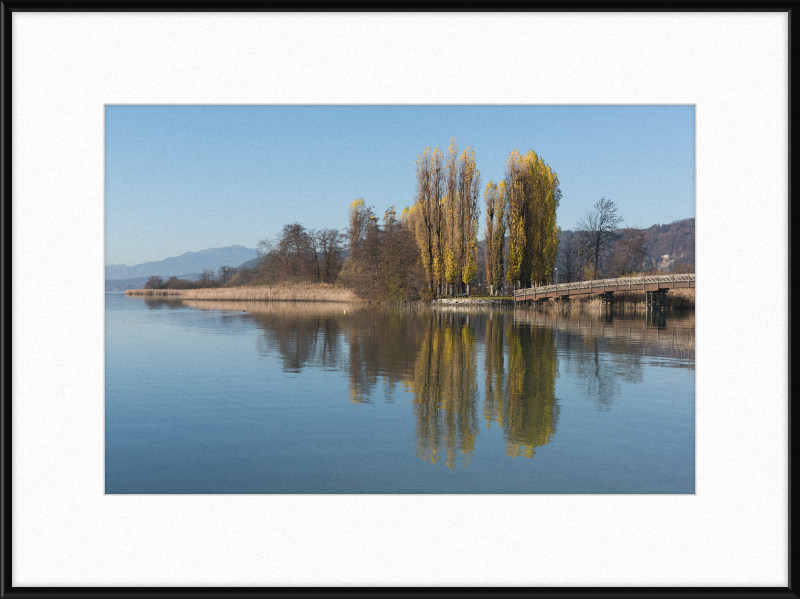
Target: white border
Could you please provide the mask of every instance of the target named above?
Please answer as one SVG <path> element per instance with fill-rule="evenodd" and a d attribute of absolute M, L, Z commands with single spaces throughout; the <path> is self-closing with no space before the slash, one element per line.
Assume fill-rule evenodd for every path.
<path fill-rule="evenodd" d="M 440 15 L 15 13 L 13 17 L 13 452 L 13 585 L 787 585 L 787 421 L 788 199 L 787 174 L 788 16 L 784 14 L 448 14 Z M 688 103 L 697 105 L 697 269 L 698 275 L 697 494 L 687 496 L 103 496 L 103 105 L 107 103 Z M 714 293 L 729 286 L 731 272 L 769 278 L 772 289 L 761 309 L 724 304 Z"/>

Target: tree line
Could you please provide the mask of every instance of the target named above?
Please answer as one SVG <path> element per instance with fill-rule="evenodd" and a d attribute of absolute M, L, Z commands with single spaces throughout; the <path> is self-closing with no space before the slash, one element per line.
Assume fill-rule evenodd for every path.
<path fill-rule="evenodd" d="M 170 277 L 166 279 L 160 276 L 152 276 L 146 281 L 144 289 L 190 289 L 231 286 L 235 283 L 242 284 L 241 279 L 242 271 L 248 271 L 252 269 L 240 269 L 238 272 L 236 268 L 229 266 L 221 266 L 215 274 L 215 269 L 204 269 L 201 273 L 196 281 L 181 279 L 175 276 Z"/>
<path fill-rule="evenodd" d="M 336 283 L 354 288 L 360 296 L 372 299 L 396 301 L 462 294 L 469 295 L 472 282 L 485 283 L 491 296 L 513 289 L 635 273 L 654 266 L 647 255 L 644 233 L 636 228 L 623 228 L 616 204 L 605 197 L 594 204 L 578 222 L 575 231 L 562 233 L 555 216 L 562 199 L 559 176 L 543 157 L 530 149 L 525 155 L 514 149 L 506 160 L 503 176 L 496 182 L 489 180 L 482 193 L 485 216 L 483 252 L 479 252 L 480 194 L 482 183 L 473 147 L 468 146 L 460 152 L 454 137 L 445 151 L 427 146 L 415 160 L 415 193 L 412 205 L 397 213 L 394 205 L 385 210 L 382 218 L 359 197 L 348 208 L 348 226 L 342 230 L 334 228 L 310 229 L 297 222 L 285 225 L 275 237 L 262 240 L 258 245 L 259 259 L 254 268 L 221 267 L 215 276 L 213 269 L 204 271 L 197 282 L 151 277 L 146 288 L 183 288 L 269 284 L 279 282 Z"/>

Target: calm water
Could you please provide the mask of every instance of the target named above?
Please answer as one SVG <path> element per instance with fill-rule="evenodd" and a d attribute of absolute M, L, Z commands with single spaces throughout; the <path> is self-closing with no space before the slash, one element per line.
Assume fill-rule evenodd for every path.
<path fill-rule="evenodd" d="M 354 305 L 146 300 L 106 293 L 106 366 L 105 455 L 106 493 L 693 493 L 695 472 L 694 315 L 588 314 L 567 318 L 526 311 L 358 307 Z"/>

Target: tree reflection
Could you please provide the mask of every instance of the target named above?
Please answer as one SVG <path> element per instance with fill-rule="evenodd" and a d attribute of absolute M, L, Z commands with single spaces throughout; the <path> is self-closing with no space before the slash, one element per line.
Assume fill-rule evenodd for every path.
<path fill-rule="evenodd" d="M 347 319 L 347 362 L 344 366 L 348 374 L 350 402 L 355 403 L 371 403 L 377 384 L 383 379 L 384 400 L 391 404 L 395 387 L 400 384 L 407 388 L 411 378 L 421 337 L 427 325 L 434 318 L 430 311 L 422 311 L 409 308 L 394 308 L 385 310 L 364 309 Z"/>
<path fill-rule="evenodd" d="M 458 452 L 464 457 L 464 465 L 468 464 L 474 451 L 475 440 L 478 434 L 477 401 L 478 396 L 476 339 L 472 327 L 452 315 L 438 313 L 435 318 L 431 318 L 420 347 L 414 371 L 414 411 L 416 419 L 416 456 L 435 464 L 444 458 L 448 468 L 454 468 Z"/>
<path fill-rule="evenodd" d="M 183 309 L 185 306 L 183 302 L 179 299 L 161 299 L 163 298 L 153 299 L 152 297 L 144 296 L 143 299 L 149 310 L 173 309 Z"/>
<path fill-rule="evenodd" d="M 259 351 L 262 355 L 277 354 L 281 358 L 283 372 L 299 373 L 307 366 L 323 368 L 335 368 L 340 360 L 341 344 L 339 340 L 342 332 L 337 319 L 320 314 L 314 315 L 307 315 L 303 318 L 291 317 L 287 315 L 276 315 L 254 314 L 253 319 L 264 334 L 259 343 Z"/>
<path fill-rule="evenodd" d="M 481 427 L 500 427 L 507 456 L 533 458 L 539 448 L 554 441 L 562 405 L 556 397 L 556 380 L 560 371 L 586 386 L 581 396 L 594 402 L 597 409 L 608 412 L 621 392 L 621 382 L 641 383 L 647 358 L 692 355 L 673 364 L 693 365 L 694 326 L 664 331 L 664 322 L 614 317 L 609 313 L 577 318 L 487 310 L 472 312 L 441 309 L 361 307 L 347 304 L 293 304 L 285 302 L 189 302 L 185 303 L 199 309 L 247 312 L 240 317 L 251 319 L 259 329 L 258 350 L 262 356 L 278 357 L 285 373 L 298 373 L 308 368 L 340 371 L 346 376 L 350 403 L 368 405 L 377 397 L 392 403 L 398 389 L 410 393 L 415 424 L 415 455 L 427 462 L 453 469 L 460 460 L 465 467 L 471 462 Z M 173 307 L 160 299 L 157 307 Z"/>
<path fill-rule="evenodd" d="M 491 313 L 485 320 L 485 380 L 483 410 L 483 418 L 490 429 L 493 422 L 502 427 L 504 425 L 503 398 L 505 388 L 504 339 L 504 326 L 502 317 L 495 318 Z"/>
<path fill-rule="evenodd" d="M 617 313 L 606 311 L 598 313 L 580 313 L 571 317 L 555 314 L 541 314 L 526 312 L 515 313 L 515 321 L 549 329 L 557 336 L 560 372 L 584 384 L 585 391 L 580 396 L 593 402 L 597 411 L 610 411 L 622 391 L 622 383 L 637 384 L 643 382 L 648 361 L 657 358 L 666 360 L 661 364 L 679 368 L 694 368 L 694 315 L 671 315 L 668 319 L 663 315 Z"/>
<path fill-rule="evenodd" d="M 462 455 L 464 466 L 469 464 L 480 428 L 478 413 L 479 389 L 477 363 L 478 345 L 477 331 L 483 331 L 484 365 L 484 386 L 482 416 L 488 428 L 495 424 L 503 428 L 507 456 L 534 457 L 535 448 L 549 443 L 556 430 L 559 409 L 555 395 L 557 364 L 554 338 L 551 330 L 515 324 L 509 314 L 488 313 L 474 316 L 469 324 L 455 315 L 441 315 L 429 328 L 421 345 L 414 376 L 417 456 L 434 464 L 443 459 L 448 468 L 454 468 L 458 454 Z"/>
<path fill-rule="evenodd" d="M 503 421 L 507 455 L 531 457 L 535 456 L 535 448 L 549 443 L 555 433 L 560 409 L 555 398 L 555 382 L 557 375 L 557 358 L 555 341 L 552 329 L 543 327 L 535 327 L 511 321 L 506 332 L 508 348 L 508 370 L 506 390 L 503 396 Z"/>

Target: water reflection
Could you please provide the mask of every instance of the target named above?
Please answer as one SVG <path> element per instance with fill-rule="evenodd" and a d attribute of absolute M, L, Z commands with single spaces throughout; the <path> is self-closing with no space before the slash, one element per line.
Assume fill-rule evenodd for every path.
<path fill-rule="evenodd" d="M 507 454 L 511 456 L 521 455 L 533 458 L 535 448 L 547 444 L 555 434 L 559 411 L 555 394 L 555 382 L 557 374 L 557 358 L 555 338 L 552 328 L 531 326 L 515 321 L 509 328 L 506 335 L 508 346 L 508 381 L 504 407 Z"/>
<path fill-rule="evenodd" d="M 694 312 L 668 317 L 663 313 L 625 314 L 610 312 L 582 314 L 572 318 L 529 311 L 517 311 L 515 320 L 551 329 L 558 337 L 558 349 L 561 372 L 581 382 L 585 388 L 582 397 L 593 402 L 597 411 L 610 411 L 619 395 L 622 383 L 642 383 L 646 367 L 653 363 L 663 366 L 694 369 Z"/>
<path fill-rule="evenodd" d="M 173 299 L 153 298 L 145 296 L 143 298 L 146 305 L 150 310 L 154 310 L 169 309 L 174 310 L 183 308 L 185 305 L 183 301 L 179 299 Z"/>
<path fill-rule="evenodd" d="M 481 429 L 501 428 L 507 456 L 534 458 L 537 449 L 555 441 L 563 402 L 556 397 L 556 380 L 560 375 L 572 378 L 584 386 L 582 396 L 591 400 L 598 411 L 611 411 L 624 383 L 641 383 L 647 366 L 655 359 L 662 366 L 694 369 L 694 316 L 675 317 L 658 314 L 620 316 L 607 311 L 572 318 L 533 311 L 430 309 L 411 307 L 373 308 L 349 304 L 320 303 L 184 301 L 182 305 L 201 310 L 238 312 L 258 327 L 257 351 L 265 358 L 280 360 L 283 372 L 294 376 L 309 368 L 346 373 L 350 403 L 366 406 L 379 398 L 388 403 L 396 401 L 398 392 L 409 392 L 415 423 L 415 454 L 424 461 L 453 468 L 470 464 Z"/>
<path fill-rule="evenodd" d="M 479 432 L 477 410 L 478 391 L 477 384 L 477 356 L 475 331 L 465 320 L 447 315 L 436 314 L 426 320 L 425 333 L 418 351 L 412 388 L 414 395 L 414 412 L 416 420 L 416 456 L 434 464 L 443 459 L 449 468 L 454 468 L 457 452 L 463 457 L 463 464 L 468 465 L 474 450 L 475 440 Z"/>

